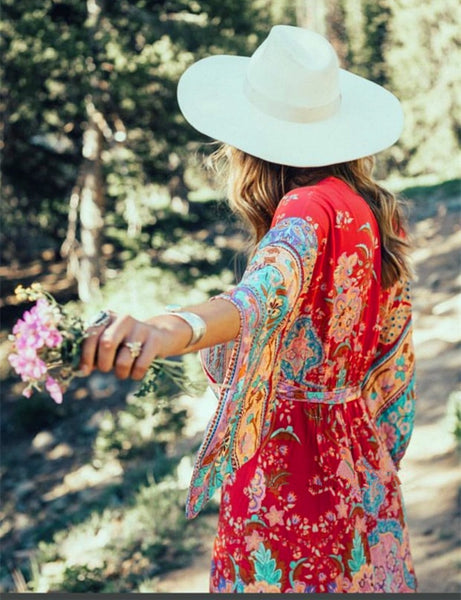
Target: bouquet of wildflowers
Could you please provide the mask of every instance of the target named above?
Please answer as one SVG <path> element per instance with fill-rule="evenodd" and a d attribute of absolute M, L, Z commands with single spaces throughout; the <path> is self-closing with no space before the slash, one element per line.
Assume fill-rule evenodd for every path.
<path fill-rule="evenodd" d="M 66 307 L 58 303 L 52 295 L 42 289 L 40 284 L 35 283 L 27 289 L 20 285 L 15 291 L 19 300 L 35 301 L 33 307 L 24 313 L 14 326 L 10 338 L 13 343 L 13 351 L 7 358 L 15 371 L 27 385 L 22 393 L 29 398 L 34 390 L 41 391 L 46 390 L 57 404 L 62 402 L 64 392 L 74 377 L 79 375 L 78 368 L 82 343 L 87 335 L 88 324 L 80 317 L 69 312 Z M 156 390 L 156 378 L 160 371 L 172 379 L 183 392 L 190 392 L 190 388 L 184 376 L 181 364 L 173 360 L 157 359 L 152 363 L 136 395 L 145 396 Z"/>

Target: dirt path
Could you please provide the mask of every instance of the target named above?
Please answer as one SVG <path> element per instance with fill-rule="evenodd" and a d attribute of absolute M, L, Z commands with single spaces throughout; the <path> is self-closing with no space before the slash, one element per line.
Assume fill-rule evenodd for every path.
<path fill-rule="evenodd" d="M 406 503 L 414 557 L 416 565 L 420 592 L 461 592 L 461 559 L 460 546 L 461 538 L 460 505 L 461 475 L 459 467 L 459 458 L 453 433 L 455 422 L 454 416 L 456 399 L 460 405 L 461 344 L 461 210 L 446 211 L 446 203 L 437 203 L 431 216 L 418 220 L 414 226 L 415 250 L 413 254 L 418 277 L 413 293 L 417 364 L 418 404 L 416 425 L 402 471 L 403 490 Z"/>
<path fill-rule="evenodd" d="M 420 592 L 461 592 L 461 559 L 460 552 L 461 530 L 459 500 L 461 485 L 459 459 L 453 434 L 455 393 L 460 394 L 461 353 L 461 215 L 459 205 L 447 212 L 445 202 L 435 202 L 430 207 L 423 205 L 413 207 L 414 260 L 418 278 L 413 288 L 415 328 L 418 374 L 418 409 L 415 429 L 401 473 L 409 523 Z M 158 592 L 207 592 L 212 535 L 204 542 L 203 551 L 188 568 L 170 572 L 158 579 Z M 206 420 L 210 406 L 205 406 L 201 415 L 194 415 L 196 429 Z M 213 526 L 216 517 L 206 517 Z"/>

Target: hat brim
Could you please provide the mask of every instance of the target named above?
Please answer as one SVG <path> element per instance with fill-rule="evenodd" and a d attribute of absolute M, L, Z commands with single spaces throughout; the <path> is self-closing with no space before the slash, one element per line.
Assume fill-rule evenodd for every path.
<path fill-rule="evenodd" d="M 320 121 L 304 123 L 281 120 L 261 111 L 249 101 L 244 91 L 244 83 L 249 57 L 218 55 L 200 60 L 187 69 L 181 78 L 178 87 L 178 102 L 184 117 L 198 131 L 214 139 L 228 144 L 256 157 L 275 163 L 298 167 L 316 167 L 344 162 L 375 154 L 394 144 L 400 136 L 403 126 L 403 113 L 400 103 L 394 95 L 377 84 L 340 68 L 341 105 L 338 112 L 329 118 Z"/>

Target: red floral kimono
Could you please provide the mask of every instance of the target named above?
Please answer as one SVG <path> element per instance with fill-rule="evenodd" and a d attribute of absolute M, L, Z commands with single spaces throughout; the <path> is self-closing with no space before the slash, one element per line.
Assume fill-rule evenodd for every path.
<path fill-rule="evenodd" d="M 416 587 L 397 469 L 409 440 L 414 419 L 413 351 L 411 335 L 411 309 L 408 285 L 403 281 L 384 291 L 380 284 L 380 241 L 376 221 L 367 203 L 342 181 L 331 176 L 316 185 L 293 190 L 280 201 L 270 230 L 262 241 L 241 282 L 230 292 L 219 296 L 233 302 L 241 314 L 241 330 L 236 342 L 211 348 L 203 353 L 204 367 L 219 396 L 218 409 L 207 430 L 194 471 L 188 501 L 188 517 L 196 515 L 217 488 L 223 486 L 218 531 L 212 555 L 211 592 L 414 592 Z"/>

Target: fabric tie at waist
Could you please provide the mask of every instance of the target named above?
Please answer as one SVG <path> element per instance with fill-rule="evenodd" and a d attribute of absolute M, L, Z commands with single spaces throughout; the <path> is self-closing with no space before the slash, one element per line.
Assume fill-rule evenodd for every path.
<path fill-rule="evenodd" d="M 361 386 L 345 388 L 341 388 L 333 390 L 313 391 L 308 391 L 293 385 L 287 382 L 280 382 L 277 388 L 277 395 L 286 400 L 301 401 L 313 403 L 340 404 L 354 400 L 360 397 L 361 393 Z"/>

